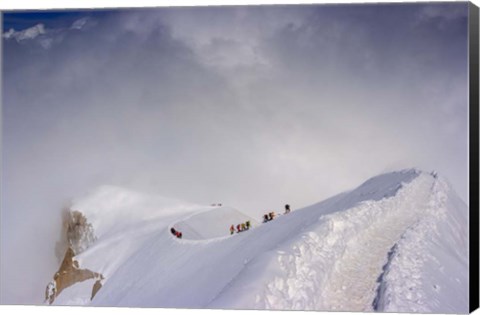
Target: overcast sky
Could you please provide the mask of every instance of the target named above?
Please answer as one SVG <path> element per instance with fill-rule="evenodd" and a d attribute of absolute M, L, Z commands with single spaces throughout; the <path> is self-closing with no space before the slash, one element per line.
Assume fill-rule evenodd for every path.
<path fill-rule="evenodd" d="M 58 266 L 53 253 L 60 226 L 60 209 L 72 199 L 101 184 L 117 185 L 202 204 L 222 202 L 249 213 L 260 213 L 265 210 L 280 210 L 286 202 L 294 209 L 306 206 L 361 184 L 364 180 L 384 172 L 413 167 L 428 171 L 436 170 L 448 179 L 461 197 L 468 200 L 468 138 L 467 3 L 452 4 L 350 5 L 168 8 L 144 10 L 8 13 L 3 16 L 2 184 L 1 257 L 1 303 L 40 303 L 45 286 Z M 32 251 L 40 257 L 35 268 L 26 257 Z"/>

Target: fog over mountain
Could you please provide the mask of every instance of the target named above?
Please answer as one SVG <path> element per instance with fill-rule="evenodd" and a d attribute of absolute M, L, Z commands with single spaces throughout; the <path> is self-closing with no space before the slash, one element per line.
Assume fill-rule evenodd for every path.
<path fill-rule="evenodd" d="M 445 4 L 341 5 L 177 8 L 64 12 L 4 13 L 3 18 L 2 53 L 2 116 L 1 303 L 37 304 L 42 302 L 44 287 L 59 266 L 54 247 L 60 236 L 62 209 L 69 206 L 72 199 L 100 185 L 115 185 L 199 204 L 224 203 L 251 215 L 269 209 L 280 209 L 287 202 L 297 208 L 304 207 L 351 188 L 375 174 L 414 166 L 428 171 L 435 170 L 447 178 L 463 200 L 467 200 L 468 150 L 467 3 Z M 30 265 L 32 254 L 37 264 Z"/>

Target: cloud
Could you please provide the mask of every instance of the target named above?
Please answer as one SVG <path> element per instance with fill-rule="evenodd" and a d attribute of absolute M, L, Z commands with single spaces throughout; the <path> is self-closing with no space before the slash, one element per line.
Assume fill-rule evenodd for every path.
<path fill-rule="evenodd" d="M 18 42 L 25 40 L 33 39 L 41 35 L 46 33 L 45 28 L 43 24 L 38 24 L 34 26 L 21 31 L 15 31 L 13 28 L 3 34 L 4 39 L 14 39 Z"/>
<path fill-rule="evenodd" d="M 448 177 L 465 200 L 467 195 L 467 4 L 453 5 L 457 13 L 447 17 L 434 12 L 439 5 L 280 6 L 140 9 L 114 11 L 98 16 L 85 12 L 85 16 L 58 28 L 50 27 L 47 20 L 36 36 L 18 42 L 15 35 L 27 30 L 7 31 L 3 37 L 4 74 L 3 127 L 2 273 L 2 302 L 39 303 L 38 297 L 56 267 L 54 248 L 60 229 L 60 210 L 70 199 L 102 184 L 119 185 L 198 203 L 223 202 L 255 215 L 267 209 L 280 209 L 287 201 L 294 208 L 303 207 L 355 186 L 372 176 L 385 171 L 415 166 L 428 170 L 434 169 Z M 36 268 L 24 265 L 30 252 L 40 256 Z M 14 250 L 18 246 L 29 248 L 25 253 Z M 20 284 L 5 291 L 4 284 Z M 22 267 L 23 273 L 11 272 Z"/>
<path fill-rule="evenodd" d="M 76 31 L 87 30 L 94 26 L 96 23 L 92 18 L 87 16 L 73 21 L 70 27 L 66 27 L 46 28 L 43 23 L 39 23 L 31 27 L 21 30 L 16 30 L 12 28 L 2 34 L 2 36 L 7 42 L 14 40 L 20 44 L 29 46 L 27 50 L 31 49 L 33 46 L 37 45 L 46 50 L 50 48 L 54 44 L 60 44 L 63 40 L 63 39 L 67 34 L 71 35 L 72 30 Z"/>
<path fill-rule="evenodd" d="M 86 17 L 74 21 L 71 26 L 70 28 L 73 29 L 78 29 L 78 30 L 82 29 L 86 25 L 90 18 Z"/>

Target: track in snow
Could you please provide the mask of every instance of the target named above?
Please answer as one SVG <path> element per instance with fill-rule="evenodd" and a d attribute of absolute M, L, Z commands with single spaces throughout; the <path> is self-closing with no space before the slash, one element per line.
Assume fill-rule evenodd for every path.
<path fill-rule="evenodd" d="M 373 311 L 373 305 L 377 292 L 379 278 L 383 272 L 382 268 L 387 262 L 389 252 L 405 231 L 420 219 L 430 200 L 430 192 L 435 179 L 431 175 L 420 175 L 410 183 L 396 187 L 396 193 L 392 192 L 386 199 L 368 199 L 359 203 L 348 210 L 321 216 L 318 223 L 304 233 L 301 239 L 281 247 L 277 255 L 277 265 L 281 272 L 267 282 L 264 289 L 256 295 L 256 308 L 273 309 Z"/>
<path fill-rule="evenodd" d="M 430 190 L 433 184 L 433 178 L 429 176 L 421 176 L 402 191 L 401 189 L 396 197 L 366 205 L 368 209 L 363 209 L 355 212 L 358 217 L 372 211 L 378 215 L 373 220 L 370 226 L 360 234 L 355 237 L 348 243 L 344 254 L 338 261 L 325 289 L 325 299 L 320 303 L 319 308 L 323 309 L 347 311 L 373 311 L 373 302 L 377 292 L 378 280 L 382 272 L 382 267 L 387 263 L 388 253 L 404 232 L 417 221 L 428 205 L 430 193 L 425 193 Z M 381 210 L 388 209 L 388 214 Z"/>

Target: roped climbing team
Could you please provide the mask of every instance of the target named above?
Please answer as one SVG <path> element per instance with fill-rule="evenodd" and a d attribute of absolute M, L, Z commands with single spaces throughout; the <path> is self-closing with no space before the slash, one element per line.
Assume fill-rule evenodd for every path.
<path fill-rule="evenodd" d="M 236 232 L 239 233 L 247 230 L 251 227 L 250 222 L 251 221 L 246 221 L 245 223 L 237 224 L 236 228 Z M 275 218 L 275 212 L 273 211 L 263 215 L 263 223 L 269 222 Z M 290 206 L 291 205 L 287 204 L 285 206 L 285 210 L 284 215 L 290 213 Z M 230 233 L 231 235 L 235 233 L 235 226 L 232 224 L 230 227 Z"/>
<path fill-rule="evenodd" d="M 246 221 L 246 222 L 238 224 L 236 226 L 232 224 L 230 227 L 230 234 L 232 235 L 236 232 L 238 233 L 249 230 L 251 226 L 251 222 L 250 221 Z M 263 217 L 263 223 L 269 222 L 275 218 L 275 212 L 272 211 L 267 214 L 266 213 Z M 182 239 L 182 234 L 181 232 L 176 230 L 172 227 L 170 231 L 171 231 L 172 234 L 178 238 Z M 290 206 L 291 205 L 287 204 L 285 206 L 285 210 L 284 215 L 290 213 Z"/>

